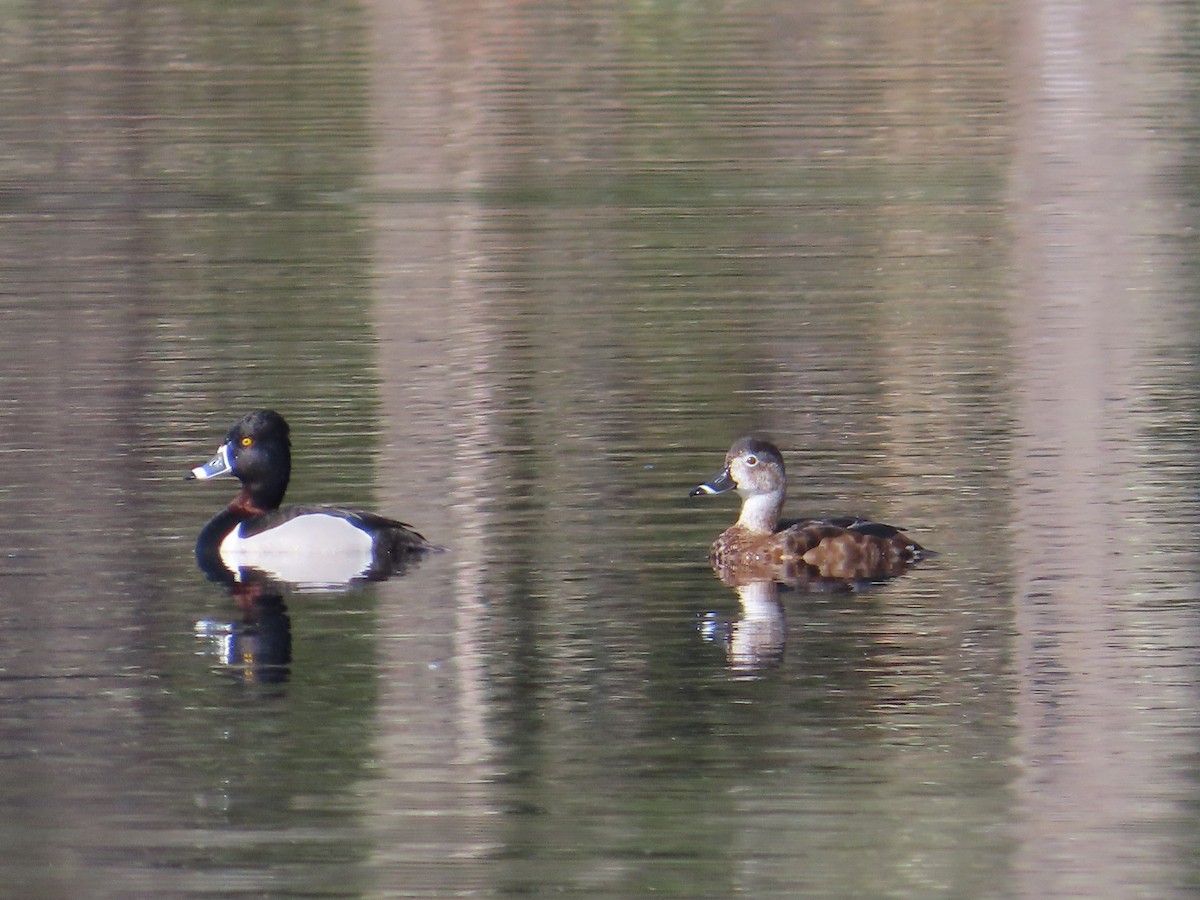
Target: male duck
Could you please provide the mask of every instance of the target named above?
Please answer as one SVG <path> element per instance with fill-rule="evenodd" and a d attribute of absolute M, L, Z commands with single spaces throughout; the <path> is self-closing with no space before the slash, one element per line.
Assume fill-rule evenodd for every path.
<path fill-rule="evenodd" d="M 197 561 L 205 573 L 220 580 L 237 580 L 247 568 L 272 578 L 310 588 L 335 587 L 359 580 L 378 580 L 403 571 L 406 564 L 426 552 L 440 549 L 403 523 L 371 513 L 337 507 L 311 506 L 280 507 L 291 476 L 289 427 L 282 416 L 268 409 L 247 413 L 233 425 L 210 462 L 192 469 L 187 479 L 206 480 L 229 474 L 241 481 L 241 490 L 226 509 L 216 515 L 202 530 L 196 544 Z"/>
<path fill-rule="evenodd" d="M 841 518 L 780 521 L 779 515 L 785 499 L 786 479 L 782 454 L 772 443 L 749 436 L 736 442 L 728 452 L 723 470 L 712 479 L 691 490 L 690 496 L 722 494 L 736 489 L 743 499 L 739 520 L 720 535 L 711 546 L 709 558 L 714 568 L 736 574 L 740 570 L 792 569 L 799 565 L 820 578 L 850 581 L 878 580 L 897 576 L 918 560 L 933 555 L 895 527 L 857 518 Z"/>

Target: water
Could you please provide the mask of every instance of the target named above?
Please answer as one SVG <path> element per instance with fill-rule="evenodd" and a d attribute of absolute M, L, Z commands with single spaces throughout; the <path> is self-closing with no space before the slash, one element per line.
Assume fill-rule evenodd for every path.
<path fill-rule="evenodd" d="M 0 544 L 0 881 L 11 896 L 979 896 L 1184 896 L 1197 890 L 1197 452 L 1200 324 L 1194 286 L 1196 37 L 1188 6 L 1158 2 L 1119 18 L 1062 4 L 856 6 L 768 3 L 751 7 L 581 4 L 487 8 L 381 4 L 195 11 L 167 6 L 14 9 L 3 46 L 0 219 Z M 248 635 L 234 599 L 195 569 L 191 544 L 230 486 L 183 482 L 241 412 L 269 404 L 290 418 L 296 451 L 291 500 L 361 505 L 399 516 L 451 550 L 403 577 L 343 593 L 286 595 Z M 737 436 L 767 432 L 787 451 L 791 513 L 864 514 L 907 527 L 939 559 L 870 592 L 736 595 L 707 569 L 706 545 L 736 514 L 732 499 L 687 499 Z M 284 644 L 289 654 L 273 668 L 254 655 Z"/>

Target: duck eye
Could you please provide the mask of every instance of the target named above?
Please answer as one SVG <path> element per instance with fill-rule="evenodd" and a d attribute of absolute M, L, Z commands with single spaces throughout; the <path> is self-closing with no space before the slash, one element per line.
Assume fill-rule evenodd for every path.
<path fill-rule="evenodd" d="M 240 439 L 240 444 L 244 447 L 249 447 L 253 445 L 253 437 L 245 436 Z"/>
<path fill-rule="evenodd" d="M 745 460 L 746 464 L 752 468 L 758 464 L 758 460 L 757 456 L 753 455 L 748 455 Z"/>

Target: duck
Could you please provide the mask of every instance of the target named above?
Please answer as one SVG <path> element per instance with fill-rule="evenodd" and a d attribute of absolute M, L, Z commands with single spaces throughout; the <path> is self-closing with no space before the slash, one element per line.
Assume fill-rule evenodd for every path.
<path fill-rule="evenodd" d="M 373 513 L 336 506 L 281 506 L 289 483 L 291 471 L 290 429 L 284 417 L 274 410 L 262 409 L 246 413 L 231 427 L 211 460 L 190 470 L 186 479 L 204 481 L 230 475 L 242 484 L 239 493 L 201 530 L 194 549 L 199 567 L 211 578 L 228 582 L 264 578 L 314 590 L 331 589 L 359 581 L 379 580 L 403 573 L 407 565 L 429 553 L 441 550 L 405 523 Z"/>
<path fill-rule="evenodd" d="M 745 437 L 735 442 L 727 454 L 724 467 L 716 476 L 692 489 L 689 496 L 718 495 L 737 490 L 743 501 L 737 522 L 718 536 L 710 547 L 709 562 L 724 580 L 739 581 L 758 578 L 762 572 L 787 572 L 787 581 L 813 583 L 878 581 L 896 577 L 921 560 L 935 555 L 896 527 L 857 517 L 790 520 L 780 520 L 787 484 L 783 455 L 772 442 L 756 437 Z"/>

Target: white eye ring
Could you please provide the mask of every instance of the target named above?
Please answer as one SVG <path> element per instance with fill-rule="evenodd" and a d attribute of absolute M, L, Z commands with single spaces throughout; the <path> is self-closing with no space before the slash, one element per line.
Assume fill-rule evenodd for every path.
<path fill-rule="evenodd" d="M 758 463 L 758 458 L 754 455 L 748 455 L 745 459 L 746 464 L 751 467 L 755 467 Z"/>

